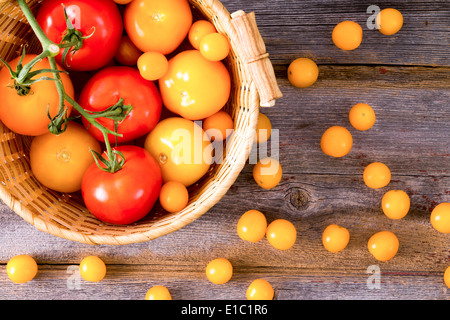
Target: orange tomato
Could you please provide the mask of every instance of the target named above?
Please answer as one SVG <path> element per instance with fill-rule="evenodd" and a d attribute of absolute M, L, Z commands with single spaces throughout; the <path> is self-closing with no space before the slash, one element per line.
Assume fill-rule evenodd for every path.
<path fill-rule="evenodd" d="M 272 300 L 274 296 L 274 290 L 272 286 L 267 280 L 263 279 L 257 279 L 253 281 L 252 282 L 247 289 L 246 294 L 246 296 L 248 300 Z"/>
<path fill-rule="evenodd" d="M 253 168 L 253 177 L 255 181 L 258 185 L 264 189 L 271 189 L 277 186 L 281 180 L 282 176 L 282 168 L 280 164 L 276 159 L 268 157 L 260 160 Z"/>
<path fill-rule="evenodd" d="M 389 231 L 381 231 L 371 236 L 368 242 L 368 250 L 377 260 L 382 261 L 387 261 L 391 259 L 396 255 L 399 248 L 399 241 L 395 234 Z"/>
<path fill-rule="evenodd" d="M 226 138 L 230 136 L 234 129 L 234 123 L 230 115 L 226 111 L 221 110 L 211 116 L 210 116 L 203 121 L 203 128 L 207 135 L 210 137 L 211 141 L 221 141 L 226 140 Z"/>
<path fill-rule="evenodd" d="M 193 23 L 190 29 L 188 34 L 188 38 L 190 43 L 195 49 L 199 49 L 200 47 L 200 43 L 204 36 L 209 35 L 207 34 L 215 33 L 217 32 L 213 24 L 210 22 L 206 20 L 198 20 Z"/>
<path fill-rule="evenodd" d="M 145 299 L 146 300 L 172 300 L 172 298 L 169 290 L 164 286 L 160 285 L 156 285 L 149 289 L 146 294 Z"/>
<path fill-rule="evenodd" d="M 259 241 L 264 238 L 266 232 L 267 226 L 267 221 L 263 213 L 259 211 L 255 210 L 249 210 L 242 215 L 239 220 L 237 224 L 237 233 L 239 237 L 243 240 L 255 243 Z"/>
<path fill-rule="evenodd" d="M 47 187 L 56 191 L 69 193 L 79 191 L 81 187 L 82 180 L 85 172 L 94 162 L 93 154 L 90 151 L 91 149 L 99 153 L 102 152 L 100 143 L 81 125 L 72 121 L 68 123 L 66 131 L 59 135 L 55 135 L 49 132 L 34 138 L 32 141 L 30 149 L 30 163 L 31 169 L 37 180 Z"/>
<path fill-rule="evenodd" d="M 79 269 L 80 269 L 80 273 L 81 277 L 87 281 L 92 282 L 97 282 L 102 281 L 106 274 L 106 266 L 104 262 L 99 257 L 95 256 L 87 256 L 81 261 Z"/>
<path fill-rule="evenodd" d="M 206 275 L 209 281 L 215 284 L 223 284 L 228 282 L 231 278 L 233 273 L 233 269 L 232 265 L 228 259 L 222 258 L 217 258 L 208 263 L 206 270 Z"/>
<path fill-rule="evenodd" d="M 361 27 L 358 23 L 351 21 L 343 21 L 335 26 L 332 33 L 332 39 L 335 45 L 339 48 L 343 50 L 353 50 L 359 47 L 362 41 L 363 31 Z"/>
<path fill-rule="evenodd" d="M 334 157 L 342 157 L 346 155 L 351 151 L 353 144 L 353 139 L 351 134 L 348 129 L 341 126 L 332 126 L 326 130 L 322 136 L 320 143 L 320 147 L 325 154 Z"/>
<path fill-rule="evenodd" d="M 169 1 L 153 0 L 133 0 L 126 8 L 124 14 L 124 24 L 126 32 L 135 45 L 143 52 L 156 51 L 165 55 L 171 53 L 180 45 L 187 35 L 192 24 L 193 19 L 192 14 L 188 0 L 173 0 Z"/>
<path fill-rule="evenodd" d="M 301 88 L 305 88 L 310 86 L 314 84 L 317 80 L 319 75 L 319 71 L 318 67 L 316 63 L 310 59 L 306 58 L 298 58 L 291 62 L 288 68 L 288 79 L 293 86 Z"/>
<path fill-rule="evenodd" d="M 401 13 L 397 10 L 392 8 L 388 8 L 380 11 L 376 18 L 377 27 L 380 32 L 385 35 L 392 35 L 398 32 L 402 28 L 403 24 L 403 17 Z"/>
<path fill-rule="evenodd" d="M 231 80 L 229 72 L 223 63 L 219 61 L 212 61 L 205 59 L 198 50 L 188 50 L 178 54 L 169 61 L 169 69 L 165 76 L 159 79 L 159 85 L 164 105 L 171 111 L 187 119 L 194 120 L 199 120 L 204 119 L 214 114 L 224 107 L 229 98 L 231 89 Z"/>
<path fill-rule="evenodd" d="M 160 165 L 164 182 L 173 181 L 177 181 L 182 183 L 187 187 L 193 184 L 206 174 L 209 169 L 212 162 L 212 146 L 210 141 L 200 126 L 195 122 L 179 117 L 174 117 L 161 120 L 146 138 L 144 145 L 145 149 L 150 152 Z"/>
<path fill-rule="evenodd" d="M 441 203 L 435 207 L 432 212 L 430 218 L 432 226 L 438 231 L 442 233 L 450 233 L 450 203 Z"/>
<path fill-rule="evenodd" d="M 146 52 L 141 55 L 138 59 L 137 64 L 139 70 L 142 77 L 147 80 L 152 81 L 158 80 L 166 74 L 168 69 L 168 61 L 166 57 L 162 54 L 158 52 Z"/>
<path fill-rule="evenodd" d="M 410 207 L 410 199 L 407 193 L 402 190 L 391 190 L 386 192 L 382 198 L 382 210 L 386 216 L 392 219 L 400 219 L 406 216 L 409 211 Z"/>
<path fill-rule="evenodd" d="M 114 0 L 114 2 L 121 5 L 125 5 L 131 2 L 133 0 Z"/>
<path fill-rule="evenodd" d="M 349 231 L 345 228 L 335 224 L 330 224 L 332 225 L 327 226 L 323 233 L 322 237 L 322 241 L 325 248 L 327 250 L 334 253 L 338 252 L 344 249 L 348 244 L 350 237 Z"/>
<path fill-rule="evenodd" d="M 272 129 L 272 125 L 270 120 L 265 114 L 259 113 L 257 126 L 256 133 L 256 143 L 260 144 L 261 143 L 265 143 L 271 137 Z"/>
<path fill-rule="evenodd" d="M 129 66 L 134 66 L 136 65 L 139 58 L 142 54 L 141 50 L 138 49 L 130 39 L 127 35 L 123 35 L 120 42 L 119 47 L 115 55 L 115 59 L 122 65 Z"/>
<path fill-rule="evenodd" d="M 287 250 L 291 248 L 295 244 L 297 237 L 297 232 L 295 227 L 290 221 L 283 219 L 277 219 L 270 223 L 267 228 L 266 232 L 266 236 L 270 244 L 275 248 L 281 250 Z"/>
<path fill-rule="evenodd" d="M 8 276 L 10 280 L 16 283 L 25 283 L 32 280 L 36 275 L 38 271 L 38 266 L 35 260 L 31 256 L 27 255 L 17 255 L 10 259 L 7 264 L 6 269 Z"/>
<path fill-rule="evenodd" d="M 189 199 L 189 194 L 187 189 L 185 185 L 180 182 L 176 181 L 167 181 L 162 187 L 160 193 L 159 200 L 161 205 L 163 209 L 171 213 L 180 211 L 186 207 L 188 203 Z"/>
<path fill-rule="evenodd" d="M 31 85 L 28 94 L 23 95 L 19 95 L 14 88 L 14 83 L 7 68 L 3 67 L 0 71 L 0 96 L 2 100 L 0 104 L 0 121 L 11 130 L 18 134 L 30 136 L 36 136 L 47 133 L 50 120 L 48 116 L 48 111 L 52 118 L 58 114 L 59 106 L 59 96 L 54 81 L 45 80 L 39 81 Z M 68 74 L 60 73 L 65 91 L 72 99 L 74 95 L 74 89 Z M 50 69 L 50 64 L 47 58 L 39 62 L 33 67 L 31 71 L 35 71 L 43 69 Z M 27 54 L 22 63 L 24 66 L 33 59 L 37 55 Z M 20 57 L 8 62 L 12 69 L 16 70 Z M 36 79 L 42 77 L 54 77 L 52 73 L 39 74 Z M 66 104 L 70 113 L 72 106 Z M 59 65 L 58 70 L 63 70 Z"/>
<path fill-rule="evenodd" d="M 444 273 L 444 282 L 449 289 L 450 287 L 450 267 L 447 267 L 447 268 Z"/>
<path fill-rule="evenodd" d="M 226 58 L 231 50 L 229 40 L 225 35 L 217 33 L 210 33 L 202 38 L 200 45 L 200 51 L 203 56 L 207 59 L 213 61 L 220 61 Z"/>
<path fill-rule="evenodd" d="M 379 162 L 375 162 L 368 165 L 365 169 L 363 175 L 363 179 L 366 185 L 370 188 L 376 189 L 384 187 L 388 185 L 391 179 L 391 174 L 390 169 L 383 163 Z"/>
<path fill-rule="evenodd" d="M 376 120 L 376 116 L 374 111 L 370 105 L 363 103 L 358 103 L 352 107 L 349 113 L 349 118 L 350 122 L 354 128 L 361 131 L 365 131 L 370 129 L 374 125 Z"/>

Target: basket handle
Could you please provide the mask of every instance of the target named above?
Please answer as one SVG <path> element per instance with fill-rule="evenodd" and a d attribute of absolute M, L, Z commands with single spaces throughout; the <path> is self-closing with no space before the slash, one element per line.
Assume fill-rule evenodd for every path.
<path fill-rule="evenodd" d="M 260 98 L 260 107 L 271 107 L 275 105 L 275 101 L 283 96 L 277 82 L 273 66 L 266 51 L 266 47 L 257 25 L 254 12 L 246 14 L 244 11 L 240 10 L 231 14 L 231 22 L 237 33 L 240 43 L 244 44 L 243 48 L 243 52 L 252 77 L 258 91 Z"/>

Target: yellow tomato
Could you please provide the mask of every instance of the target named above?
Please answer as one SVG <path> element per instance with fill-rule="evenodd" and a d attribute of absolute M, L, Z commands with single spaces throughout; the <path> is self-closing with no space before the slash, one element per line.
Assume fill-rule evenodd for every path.
<path fill-rule="evenodd" d="M 385 215 L 391 219 L 400 219 L 407 215 L 409 211 L 410 207 L 410 199 L 407 193 L 402 190 L 390 190 L 383 195 L 382 202 L 382 209 Z"/>
<path fill-rule="evenodd" d="M 163 209 L 171 213 L 177 212 L 183 210 L 187 206 L 189 199 L 189 194 L 187 189 L 185 185 L 180 182 L 176 181 L 167 181 L 162 187 L 160 193 L 159 200 L 161 205 Z"/>
<path fill-rule="evenodd" d="M 297 232 L 295 227 L 290 221 L 283 219 L 277 219 L 270 223 L 267 228 L 266 232 L 266 236 L 270 244 L 275 248 L 281 250 L 286 250 L 291 248 L 295 244 L 297 236 Z"/>
<path fill-rule="evenodd" d="M 169 60 L 169 68 L 167 74 L 159 80 L 160 90 L 164 105 L 171 111 L 187 119 L 194 120 L 199 120 L 204 119 L 214 114 L 224 107 L 228 101 L 231 91 L 231 80 L 229 72 L 223 63 L 219 61 L 212 61 L 205 59 L 198 50 L 188 50 L 180 53 Z"/>
<path fill-rule="evenodd" d="M 442 203 L 438 205 L 433 209 L 433 210 L 430 218 L 432 226 L 438 231 L 442 233 L 450 233 L 450 203 Z"/>
<path fill-rule="evenodd" d="M 146 52 L 141 55 L 137 61 L 137 65 L 141 75 L 145 79 L 150 81 L 154 81 L 161 78 L 167 73 L 168 69 L 168 61 L 166 57 L 162 54 L 158 52 Z"/>
<path fill-rule="evenodd" d="M 92 282 L 99 282 L 105 277 L 106 273 L 106 266 L 104 262 L 100 258 L 96 256 L 87 256 L 81 261 L 80 266 L 80 273 L 81 277 L 87 281 Z"/>
<path fill-rule="evenodd" d="M 189 31 L 188 36 L 189 41 L 194 48 L 196 49 L 200 49 L 200 45 L 201 41 L 206 35 L 217 32 L 216 29 L 212 23 L 206 20 L 198 20 L 193 23 Z"/>
<path fill-rule="evenodd" d="M 351 151 L 353 144 L 353 139 L 351 134 L 349 130 L 341 126 L 332 126 L 326 130 L 322 136 L 320 143 L 321 148 L 323 152 L 327 155 L 334 157 L 342 157 L 346 155 Z"/>
<path fill-rule="evenodd" d="M 446 287 L 450 288 L 450 267 L 448 267 L 444 273 L 444 283 L 448 286 Z"/>
<path fill-rule="evenodd" d="M 192 24 L 193 19 L 192 14 L 188 0 L 173 0 L 169 1 L 153 0 L 134 0 L 126 7 L 123 17 L 125 29 L 127 34 L 136 46 L 143 52 L 157 51 L 165 55 L 173 52 L 182 42 L 186 37 Z"/>
<path fill-rule="evenodd" d="M 274 290 L 272 286 L 267 280 L 261 279 L 257 279 L 253 281 L 252 282 L 247 289 L 246 294 L 247 299 L 250 300 L 272 300 L 274 296 Z"/>
<path fill-rule="evenodd" d="M 390 169 L 383 163 L 379 162 L 375 162 L 368 165 L 365 169 L 363 175 L 363 179 L 366 185 L 370 188 L 376 189 L 384 187 L 388 185 L 391 179 L 391 174 Z"/>
<path fill-rule="evenodd" d="M 288 79 L 293 86 L 301 88 L 305 88 L 310 86 L 314 84 L 317 80 L 319 73 L 318 67 L 316 63 L 310 59 L 306 58 L 299 58 L 293 61 L 292 61 L 288 68 Z"/>
<path fill-rule="evenodd" d="M 119 47 L 115 55 L 115 59 L 122 65 L 129 66 L 134 66 L 136 65 L 139 58 L 142 54 L 142 53 L 134 44 L 127 35 L 123 35 L 119 45 Z"/>
<path fill-rule="evenodd" d="M 212 146 L 210 141 L 200 126 L 192 121 L 178 117 L 174 117 L 161 120 L 146 138 L 144 146 L 158 162 L 162 171 L 163 182 L 176 181 L 183 183 L 187 187 L 193 184 L 206 174 L 212 163 Z"/>
<path fill-rule="evenodd" d="M 38 266 L 35 260 L 31 256 L 27 255 L 17 255 L 9 260 L 7 264 L 6 269 L 8 276 L 13 282 L 18 283 L 25 283 L 32 280 L 36 275 L 38 271 Z"/>
<path fill-rule="evenodd" d="M 282 176 L 282 168 L 280 164 L 276 159 L 268 157 L 260 160 L 253 168 L 253 177 L 255 181 L 258 185 L 264 189 L 271 189 L 277 186 L 281 180 Z"/>
<path fill-rule="evenodd" d="M 354 128 L 361 131 L 365 131 L 370 129 L 374 125 L 376 120 L 376 116 L 374 111 L 372 107 L 367 104 L 363 103 L 358 103 L 352 107 L 349 113 L 349 118 L 350 122 Z"/>
<path fill-rule="evenodd" d="M 335 26 L 332 33 L 332 39 L 335 45 L 339 48 L 343 50 L 353 50 L 359 47 L 362 41 L 363 31 L 361 27 L 358 23 L 351 21 L 343 21 Z"/>
<path fill-rule="evenodd" d="M 388 8 L 380 11 L 376 18 L 377 27 L 380 32 L 385 35 L 392 35 L 398 32 L 402 28 L 403 24 L 403 17 L 401 13 L 397 10 L 392 8 Z"/>
<path fill-rule="evenodd" d="M 265 143 L 271 136 L 272 129 L 272 125 L 270 120 L 265 114 L 259 113 L 257 126 L 256 133 L 256 143 L 260 144 L 261 143 Z"/>
<path fill-rule="evenodd" d="M 349 231 L 345 228 L 335 224 L 330 224 L 332 225 L 327 226 L 323 233 L 322 240 L 325 249 L 331 252 L 335 253 L 340 251 L 344 249 L 348 244 L 350 237 Z"/>
<path fill-rule="evenodd" d="M 220 61 L 226 58 L 230 51 L 230 44 L 228 39 L 225 35 L 218 33 L 210 33 L 202 38 L 200 45 L 200 51 L 203 56 L 207 59 L 213 61 Z"/>
<path fill-rule="evenodd" d="M 395 234 L 389 231 L 382 231 L 375 234 L 369 239 L 368 244 L 368 250 L 377 260 L 382 261 L 387 261 L 391 259 L 396 255 L 399 248 L 399 241 Z"/>
<path fill-rule="evenodd" d="M 210 116 L 203 121 L 203 128 L 206 134 L 210 137 L 211 141 L 221 141 L 225 140 L 230 136 L 234 129 L 234 122 L 231 116 L 225 111 L 221 110 L 211 116 Z"/>
<path fill-rule="evenodd" d="M 209 262 L 206 268 L 206 275 L 209 281 L 215 284 L 223 284 L 228 282 L 231 278 L 233 273 L 233 269 L 232 265 L 229 260 L 223 258 L 219 258 L 213 260 Z"/>
<path fill-rule="evenodd" d="M 255 243 L 259 241 L 264 238 L 266 232 L 267 226 L 267 222 L 266 218 L 263 213 L 257 210 L 249 210 L 242 215 L 239 220 L 237 224 L 237 233 L 239 237 L 243 240 Z"/>
<path fill-rule="evenodd" d="M 170 293 L 168 289 L 164 286 L 160 285 L 156 285 L 149 289 L 146 294 L 145 299 L 146 300 L 172 300 L 171 294 Z"/>

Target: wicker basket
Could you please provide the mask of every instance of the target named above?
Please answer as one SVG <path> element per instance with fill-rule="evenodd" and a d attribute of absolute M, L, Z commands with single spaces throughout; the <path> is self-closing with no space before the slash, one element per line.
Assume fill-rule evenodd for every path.
<path fill-rule="evenodd" d="M 182 211 L 170 215 L 157 205 L 147 217 L 136 223 L 127 226 L 106 224 L 98 220 L 87 210 L 79 193 L 63 194 L 43 187 L 36 179 L 30 169 L 29 158 L 30 137 L 21 136 L 12 132 L 0 122 L 0 196 L 3 202 L 25 220 L 40 230 L 59 237 L 82 243 L 120 245 L 148 241 L 175 231 L 197 219 L 217 203 L 233 183 L 244 166 L 252 146 L 260 106 L 273 106 L 275 100 L 281 96 L 264 43 L 258 31 L 253 14 L 245 14 L 242 10 L 231 15 L 218 0 L 190 0 L 194 17 L 210 20 L 219 32 L 228 35 L 233 49 L 225 62 L 232 76 L 232 93 L 226 109 L 232 115 L 235 122 L 235 131 L 227 144 L 223 163 L 214 165 L 205 177 L 190 189 L 190 204 Z M 41 47 L 14 0 L 0 1 L 0 56 L 7 61 L 17 56 L 21 52 L 23 44 L 27 44 L 28 52 L 40 53 Z M 34 13 L 38 11 L 41 0 L 28 0 L 28 4 Z"/>

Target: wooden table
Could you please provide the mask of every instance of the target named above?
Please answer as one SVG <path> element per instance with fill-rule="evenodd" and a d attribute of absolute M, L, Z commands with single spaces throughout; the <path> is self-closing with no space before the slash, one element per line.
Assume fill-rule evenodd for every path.
<path fill-rule="evenodd" d="M 449 10 L 448 1 L 376 1 L 380 8 L 393 7 L 403 12 L 405 23 L 399 34 L 387 36 L 366 27 L 367 8 L 373 1 L 275 0 L 222 0 L 230 12 L 241 9 L 247 12 L 255 11 L 258 23 L 272 60 L 284 96 L 274 108 L 262 109 L 279 131 L 280 159 L 284 169 L 282 182 L 275 189 L 267 191 L 258 187 L 252 177 L 252 164 L 247 165 L 225 197 L 204 216 L 179 231 L 150 242 L 123 246 L 92 246 L 69 241 L 39 231 L 21 219 L 2 203 L 0 207 L 0 299 L 142 299 L 152 285 L 166 285 L 176 300 L 220 299 L 242 300 L 252 279 L 263 278 L 271 282 L 276 291 L 276 298 L 281 300 L 320 299 L 450 299 L 450 290 L 443 284 L 443 272 L 450 264 L 450 236 L 433 230 L 429 219 L 431 211 L 439 202 L 450 202 L 450 127 Z M 272 248 L 266 239 L 254 244 L 244 242 L 236 235 L 236 224 L 240 216 L 249 208 L 264 212 L 269 222 L 281 218 L 292 221 L 298 230 L 298 238 L 293 248 L 284 252 Z M 342 125 L 350 129 L 354 139 L 353 149 L 346 157 L 336 159 L 324 155 L 318 146 L 322 133 L 331 125 Z M 319 80 L 310 89 L 293 88 L 286 79 L 287 65 L 297 57 L 310 57 L 320 65 Z M 331 43 L 331 30 L 342 20 L 355 20 L 364 28 L 364 40 L 357 50 L 345 53 Z M 389 262 L 377 262 L 366 249 L 370 235 L 382 230 L 390 230 L 398 236 L 400 243 L 399 253 Z M 9 280 L 5 270 L 7 261 L 17 254 L 31 254 L 39 264 L 38 276 L 28 284 L 16 285 Z M 401 220 L 390 220 L 380 211 L 381 196 L 389 189 L 404 189 L 410 196 L 412 204 L 409 214 Z M 78 278 L 75 271 L 81 259 L 88 255 L 97 255 L 106 262 L 108 273 L 101 283 L 89 283 Z M 367 188 L 361 179 L 364 166 L 375 161 L 385 162 L 392 170 L 392 181 L 387 187 L 377 190 Z M 376 112 L 377 122 L 371 130 L 362 133 L 351 128 L 348 118 L 349 108 L 360 101 L 370 104 Z M 339 253 L 329 253 L 323 247 L 321 238 L 324 227 L 333 223 L 347 227 L 351 235 L 348 247 Z M 207 280 L 204 273 L 207 262 L 218 257 L 228 258 L 234 266 L 233 278 L 226 285 L 214 285 Z"/>

